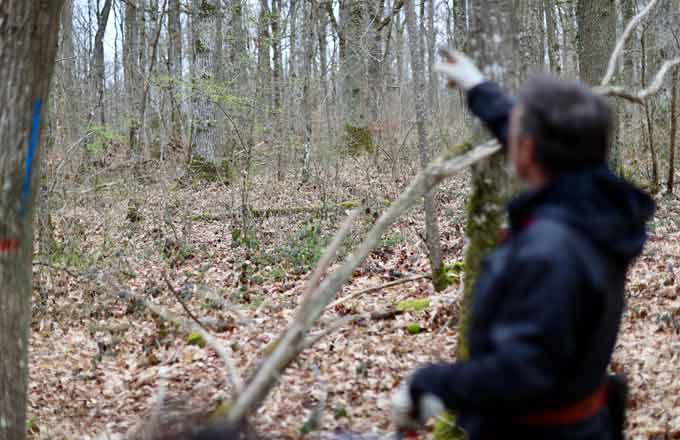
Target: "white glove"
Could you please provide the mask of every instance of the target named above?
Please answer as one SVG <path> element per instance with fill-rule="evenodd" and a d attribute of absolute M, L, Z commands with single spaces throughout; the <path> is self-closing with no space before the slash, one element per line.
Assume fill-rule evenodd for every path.
<path fill-rule="evenodd" d="M 482 73 L 476 66 L 471 59 L 462 53 L 448 49 L 443 49 L 439 52 L 447 61 L 441 61 L 435 64 L 434 69 L 446 76 L 449 81 L 460 87 L 465 91 L 467 91 L 484 82 L 485 79 Z"/>
<path fill-rule="evenodd" d="M 429 418 L 437 415 L 442 412 L 445 408 L 441 400 L 437 397 L 431 394 L 427 394 L 420 398 L 418 406 L 412 401 L 409 389 L 408 382 L 404 382 L 397 390 L 394 394 L 391 401 L 392 415 L 393 422 L 399 430 L 414 430 L 422 426 Z"/>

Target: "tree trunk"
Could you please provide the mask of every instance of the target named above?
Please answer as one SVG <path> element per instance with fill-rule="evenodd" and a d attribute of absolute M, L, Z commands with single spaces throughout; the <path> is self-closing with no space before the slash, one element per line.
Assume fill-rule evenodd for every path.
<path fill-rule="evenodd" d="M 4 86 L 0 88 L 0 138 L 4 144 L 0 151 L 0 179 L 4 183 L 0 192 L 0 283 L 2 290 L 0 297 L 0 428 L 0 440 L 20 440 L 25 439 L 28 366 L 28 343 L 31 315 L 33 227 L 35 191 L 31 190 L 38 181 L 41 149 L 39 144 L 41 105 L 47 102 L 50 81 L 56 57 L 60 15 L 63 0 L 0 0 L 0 77 Z"/>
<path fill-rule="evenodd" d="M 132 0 L 125 3 L 125 12 L 124 16 L 125 26 L 123 50 L 123 56 L 126 96 L 128 104 L 129 126 L 129 132 L 128 134 L 130 151 L 133 155 L 138 152 L 138 143 L 139 121 L 131 115 L 138 115 L 141 110 L 140 94 L 139 55 L 139 30 L 138 9 L 136 5 Z"/>
<path fill-rule="evenodd" d="M 368 96 L 366 88 L 367 77 L 364 48 L 364 39 L 367 13 L 364 0 L 345 0 L 340 3 L 340 22 L 338 31 L 344 34 L 340 37 L 345 43 L 345 49 L 340 51 L 341 63 L 343 115 L 344 126 L 343 143 L 348 152 L 355 154 L 374 151 L 373 136 L 369 121 L 368 108 Z"/>
<path fill-rule="evenodd" d="M 469 200 L 466 234 L 469 241 L 465 256 L 465 277 L 464 300 L 458 354 L 459 358 L 467 358 L 467 328 L 469 321 L 469 312 L 472 291 L 483 256 L 496 245 L 498 234 L 503 221 L 503 203 L 508 180 L 503 155 L 498 154 L 472 167 L 472 193 Z M 481 67 L 496 63 L 499 67 L 492 72 L 492 79 L 499 82 L 509 82 L 513 79 L 508 77 L 508 73 L 515 70 L 511 68 L 515 52 L 514 44 L 511 38 L 503 39 L 499 44 L 493 40 L 495 35 L 512 35 L 512 5 L 502 0 L 494 0 L 481 3 L 476 1 L 469 10 L 470 37 L 468 42 L 470 55 Z M 490 136 L 480 124 L 476 124 L 471 143 L 477 145 Z"/>
<path fill-rule="evenodd" d="M 303 5 L 302 9 L 304 16 L 303 29 L 304 47 L 302 71 L 303 79 L 303 90 L 302 103 L 304 120 L 303 162 L 302 167 L 302 182 L 305 183 L 309 180 L 312 146 L 312 114 L 311 91 L 312 61 L 314 54 L 314 40 L 315 42 L 314 28 L 316 5 L 310 2 L 308 5 Z"/>
<path fill-rule="evenodd" d="M 422 168 L 426 168 L 429 162 L 427 123 L 425 87 L 424 50 L 421 34 L 417 29 L 414 7 L 412 2 L 406 0 L 405 5 L 406 19 L 413 76 L 414 91 L 419 154 Z M 433 192 L 429 192 L 424 195 L 424 206 L 426 222 L 426 239 L 431 267 L 433 285 L 436 291 L 444 290 L 448 285 L 443 265 L 441 251 L 439 230 L 437 218 L 437 212 Z M 421 20 L 426 19 L 422 16 Z"/>
<path fill-rule="evenodd" d="M 104 95 L 106 87 L 104 56 L 104 48 L 103 41 L 112 5 L 112 0 L 106 0 L 101 11 L 98 11 L 97 24 L 97 31 L 95 37 L 95 46 L 94 67 L 97 96 L 97 105 L 99 112 L 99 122 L 103 127 L 107 121 L 105 117 L 106 111 L 104 104 Z"/>
<path fill-rule="evenodd" d="M 168 70 L 171 77 L 170 90 L 171 118 L 171 128 L 170 136 L 173 141 L 178 142 L 182 142 L 183 136 L 183 118 L 178 98 L 179 92 L 179 87 L 174 83 L 181 81 L 183 69 L 182 56 L 182 25 L 180 13 L 180 0 L 170 0 L 169 4 L 168 19 Z"/>
<path fill-rule="evenodd" d="M 580 79 L 593 87 L 601 82 L 607 69 L 609 59 L 616 43 L 616 5 L 614 0 L 578 0 L 578 51 Z M 620 133 L 618 121 L 618 111 L 621 103 L 617 100 L 611 99 L 610 102 L 613 112 L 612 118 L 615 123 L 610 149 L 609 162 L 612 170 L 619 173 L 621 164 L 620 149 Z"/>
<path fill-rule="evenodd" d="M 555 7 L 552 1 L 548 0 L 543 0 L 544 4 L 543 5 L 546 19 L 547 43 L 548 57 L 551 71 L 558 76 L 562 73 L 562 65 L 560 59 L 560 49 L 557 26 L 555 16 Z"/>
<path fill-rule="evenodd" d="M 672 82 L 671 97 L 670 128 L 669 161 L 669 168 L 667 186 L 668 193 L 673 193 L 675 168 L 675 158 L 677 135 L 677 91 L 678 75 L 679 69 L 676 67 L 673 72 Z"/>
<path fill-rule="evenodd" d="M 279 133 L 279 131 L 282 127 L 282 87 L 283 65 L 283 59 L 281 43 L 282 35 L 281 23 L 282 11 L 282 7 L 281 0 L 272 0 L 271 28 L 272 32 L 272 59 L 273 69 L 272 76 L 273 98 L 273 106 L 272 117 L 275 132 Z M 276 145 L 277 176 L 277 180 L 282 180 L 283 176 L 283 163 L 282 165 L 283 156 L 282 145 Z"/>
<path fill-rule="evenodd" d="M 652 98 L 644 101 L 644 107 L 648 139 L 648 147 L 650 154 L 652 166 L 652 173 L 651 192 L 656 193 L 659 188 L 658 159 L 655 145 L 654 126 L 653 118 L 654 110 L 654 102 Z M 646 89 L 647 83 L 647 78 L 648 60 L 647 51 L 648 51 L 646 35 L 646 29 L 641 36 L 641 79 L 642 87 Z M 654 57 L 649 63 L 654 67 Z M 653 55 L 654 42 L 650 51 Z"/>
<path fill-rule="evenodd" d="M 192 81 L 196 88 L 192 97 L 192 105 L 193 119 L 191 157 L 198 157 L 205 161 L 213 163 L 217 161 L 216 143 L 218 138 L 215 107 L 208 92 L 211 84 L 214 80 L 215 68 L 214 64 L 215 60 L 216 45 L 213 33 L 220 15 L 220 2 L 216 0 L 193 0 L 193 40 L 192 45 L 194 64 L 194 77 Z"/>

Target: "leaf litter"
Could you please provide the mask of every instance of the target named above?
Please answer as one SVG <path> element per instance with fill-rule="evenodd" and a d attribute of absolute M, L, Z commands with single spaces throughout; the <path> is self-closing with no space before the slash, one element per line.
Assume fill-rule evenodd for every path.
<path fill-rule="evenodd" d="M 57 269 L 36 267 L 33 323 L 30 344 L 29 437 L 36 439 L 71 439 L 121 435 L 147 421 L 158 396 L 162 373 L 165 383 L 163 406 L 166 410 L 211 412 L 228 404 L 232 394 L 223 361 L 203 339 L 173 323 L 163 321 L 128 299 L 135 294 L 179 316 L 187 316 L 163 281 L 166 273 L 178 290 L 183 302 L 204 322 L 212 335 L 229 350 L 240 373 L 247 378 L 294 315 L 315 255 L 342 220 L 345 211 L 274 216 L 254 220 L 256 243 L 249 249 L 233 245 L 239 219 L 224 217 L 238 208 L 238 189 L 215 184 L 170 189 L 160 182 L 143 194 L 139 220 L 132 224 L 126 217 L 127 203 L 113 196 L 105 209 L 89 199 L 55 214 L 56 236 L 63 242 L 74 241 L 77 234 L 81 273 L 77 278 Z M 377 436 L 390 431 L 388 400 L 393 390 L 414 367 L 433 360 L 451 360 L 455 355 L 461 283 L 455 282 L 445 292 L 435 293 L 425 277 L 349 299 L 326 311 L 314 331 L 320 331 L 348 314 L 359 318 L 323 337 L 293 363 L 251 422 L 265 437 L 279 439 L 320 438 L 327 432 L 351 432 Z M 628 376 L 631 386 L 627 432 L 632 439 L 680 438 L 680 223 L 680 201 L 661 197 L 646 250 L 629 273 L 626 311 L 611 368 Z M 340 292 L 339 297 L 400 279 L 427 274 L 429 267 L 422 235 L 424 228 L 423 210 L 415 209 L 397 223 Z M 437 193 L 444 254 L 447 264 L 462 260 L 467 176 L 451 179 Z M 334 183 L 334 200 L 352 200 L 353 194 L 369 194 L 382 187 L 384 193 L 373 200 L 351 238 L 356 244 L 386 202 L 406 183 L 381 176 L 364 183 L 339 180 Z M 270 194 L 273 182 L 263 179 L 253 184 L 253 208 L 284 208 L 323 205 L 315 186 Z M 403 309 L 384 320 L 370 318 L 400 304 Z M 297 188 L 297 182 L 276 183 L 278 188 Z M 310 417 L 320 417 L 311 431 Z M 428 307 L 402 307 L 410 303 Z"/>

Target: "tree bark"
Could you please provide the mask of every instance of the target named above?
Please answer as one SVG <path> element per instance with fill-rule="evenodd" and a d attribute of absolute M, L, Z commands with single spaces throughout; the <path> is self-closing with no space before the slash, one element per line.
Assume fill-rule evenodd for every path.
<path fill-rule="evenodd" d="M 598 85 L 605 75 L 608 66 L 608 62 L 616 43 L 616 5 L 614 0 L 579 0 L 577 9 L 578 19 L 578 50 L 580 78 L 587 84 L 593 86 Z M 613 121 L 615 122 L 610 149 L 609 159 L 610 167 L 616 172 L 620 171 L 621 162 L 620 145 L 620 133 L 618 121 L 619 100 L 610 99 L 610 104 L 613 111 Z"/>
<path fill-rule="evenodd" d="M 551 71 L 558 76 L 562 74 L 562 66 L 560 58 L 560 49 L 557 25 L 555 15 L 555 7 L 552 1 L 548 0 L 543 0 L 544 4 L 543 4 L 546 20 L 547 41 L 548 45 L 547 44 L 548 57 Z"/>
<path fill-rule="evenodd" d="M 47 102 L 50 82 L 56 57 L 60 12 L 64 0 L 0 0 L 0 75 L 3 85 L 0 89 L 0 138 L 4 144 L 0 151 L 0 178 L 3 184 L 0 194 L 0 283 L 2 290 L 0 297 L 0 428 L 0 440 L 20 440 L 25 439 L 28 366 L 28 339 L 31 315 L 33 225 L 35 194 L 34 188 L 38 181 L 41 150 L 39 142 L 41 105 Z"/>
<path fill-rule="evenodd" d="M 675 169 L 675 159 L 677 135 L 677 94 L 678 73 L 680 69 L 676 67 L 673 72 L 672 80 L 671 99 L 670 126 L 669 163 L 669 167 L 667 185 L 667 189 L 668 193 L 673 193 Z"/>
<path fill-rule="evenodd" d="M 208 91 L 215 75 L 215 59 L 216 45 L 213 33 L 220 15 L 220 2 L 216 0 L 193 0 L 193 37 L 192 45 L 194 65 L 194 77 L 192 81 L 195 88 L 192 97 L 192 109 L 193 115 L 191 156 L 213 163 L 217 162 L 217 154 L 216 145 L 218 137 L 216 115 L 216 110 Z"/>
<path fill-rule="evenodd" d="M 182 80 L 183 65 L 182 58 L 182 25 L 180 13 L 181 0 L 170 0 L 169 4 L 168 19 L 168 71 L 171 77 L 170 92 L 171 116 L 171 123 L 170 136 L 173 141 L 181 142 L 183 138 L 183 118 L 181 109 L 178 98 L 179 88 L 175 83 Z"/>
<path fill-rule="evenodd" d="M 103 41 L 112 5 L 112 0 L 106 0 L 101 11 L 98 11 L 97 22 L 97 31 L 95 37 L 95 46 L 94 67 L 97 96 L 97 104 L 99 112 L 99 123 L 103 126 L 107 123 L 105 118 L 106 110 L 104 106 L 104 97 L 106 86 L 104 55 L 104 50 Z"/>
<path fill-rule="evenodd" d="M 429 155 L 427 125 L 424 55 L 423 41 L 421 33 L 417 30 L 415 9 L 412 2 L 406 0 L 405 4 L 406 22 L 408 31 L 415 98 L 416 122 L 418 134 L 418 146 L 421 166 L 424 170 L 428 165 L 430 159 Z M 426 239 L 431 267 L 433 285 L 436 291 L 444 290 L 447 286 L 446 275 L 443 266 L 436 206 L 433 191 L 424 194 L 424 206 L 426 222 Z M 420 18 L 425 21 L 425 16 Z"/>
<path fill-rule="evenodd" d="M 315 40 L 314 29 L 316 6 L 312 1 L 307 5 L 303 5 L 302 10 L 304 15 L 303 28 L 303 34 L 304 42 L 302 71 L 303 79 L 303 90 L 302 103 L 304 119 L 303 161 L 302 166 L 302 182 L 306 183 L 309 179 L 312 149 L 312 113 L 311 90 L 312 62 L 314 54 L 314 42 Z"/>
<path fill-rule="evenodd" d="M 139 121 L 131 115 L 138 115 L 141 110 L 141 104 L 140 99 L 141 95 L 140 82 L 139 48 L 140 44 L 139 33 L 138 6 L 131 0 L 125 2 L 125 11 L 124 15 L 125 27 L 123 49 L 123 56 L 126 96 L 128 104 L 129 125 L 128 140 L 131 154 L 138 153 L 138 143 Z"/>
<path fill-rule="evenodd" d="M 367 77 L 364 48 L 364 38 L 367 22 L 367 12 L 364 0 L 343 0 L 340 4 L 340 21 L 338 31 L 344 34 L 339 38 L 346 43 L 344 49 L 340 51 L 341 63 L 343 115 L 344 126 L 343 143 L 348 152 L 355 154 L 374 151 L 372 130 L 370 126 L 368 107 L 368 94 L 366 89 Z"/>
<path fill-rule="evenodd" d="M 498 234 L 504 218 L 504 202 L 507 196 L 509 182 L 503 155 L 498 154 L 477 164 L 472 167 L 472 191 L 468 204 L 466 234 L 469 239 L 465 254 L 464 300 L 461 316 L 461 330 L 459 337 L 458 354 L 459 358 L 467 358 L 467 329 L 470 318 L 471 296 L 483 256 L 496 245 Z M 481 66 L 496 65 L 495 69 L 488 71 L 492 80 L 505 84 L 514 82 L 513 72 L 517 72 L 516 42 L 511 38 L 498 40 L 495 35 L 513 35 L 515 29 L 511 26 L 518 21 L 512 16 L 513 12 L 512 3 L 502 0 L 475 2 L 469 10 L 470 37 L 468 43 L 470 56 Z M 489 138 L 489 133 L 477 122 L 472 137 L 472 143 L 477 144 Z"/>

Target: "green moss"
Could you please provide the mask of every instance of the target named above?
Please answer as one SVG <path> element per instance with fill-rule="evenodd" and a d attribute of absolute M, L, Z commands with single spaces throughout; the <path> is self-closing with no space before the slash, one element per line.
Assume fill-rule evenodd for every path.
<path fill-rule="evenodd" d="M 463 305 L 461 309 L 459 341 L 457 355 L 459 359 L 466 359 L 469 355 L 467 340 L 467 334 L 470 318 L 470 309 L 472 291 L 477 277 L 482 258 L 497 244 L 498 236 L 504 220 L 503 207 L 504 199 L 500 188 L 504 174 L 504 159 L 502 155 L 496 155 L 479 164 L 473 171 L 472 180 L 473 191 L 468 202 L 468 218 L 466 232 L 469 241 L 466 251 L 464 263 L 464 274 L 465 280 Z"/>
<path fill-rule="evenodd" d="M 463 432 L 455 426 L 456 421 L 455 416 L 445 411 L 439 416 L 435 422 L 433 434 L 433 440 L 463 440 L 465 437 Z"/>
<path fill-rule="evenodd" d="M 222 401 L 217 407 L 209 416 L 209 422 L 214 423 L 218 423 L 225 420 L 227 416 L 233 405 L 233 401 Z"/>
<path fill-rule="evenodd" d="M 410 312 L 415 311 L 419 312 L 427 309 L 430 305 L 430 298 L 419 298 L 417 299 L 413 299 L 401 301 L 396 305 L 396 310 L 402 312 Z"/>
<path fill-rule="evenodd" d="M 206 342 L 202 336 L 199 332 L 192 332 L 185 337 L 185 341 L 186 341 L 188 345 L 193 345 L 198 346 L 202 348 L 206 346 Z"/>
<path fill-rule="evenodd" d="M 449 147 L 445 154 L 445 159 L 447 160 L 466 153 L 472 149 L 474 145 L 473 145 L 472 141 L 468 139 L 458 144 Z"/>
<path fill-rule="evenodd" d="M 358 127 L 346 124 L 344 128 L 344 132 L 343 143 L 348 154 L 353 155 L 358 155 L 365 152 L 373 153 L 375 149 L 372 132 L 369 127 Z"/>
<path fill-rule="evenodd" d="M 231 180 L 232 175 L 231 166 L 229 162 L 225 160 L 215 163 L 206 160 L 199 156 L 193 156 L 188 166 L 189 172 L 192 178 L 212 182 L 227 182 Z"/>
<path fill-rule="evenodd" d="M 423 330 L 420 324 L 418 323 L 411 323 L 406 326 L 406 328 L 407 332 L 412 335 L 420 334 Z"/>
<path fill-rule="evenodd" d="M 350 200 L 346 201 L 344 201 L 337 204 L 338 208 L 339 207 L 350 209 L 356 208 L 360 205 L 358 202 Z"/>

